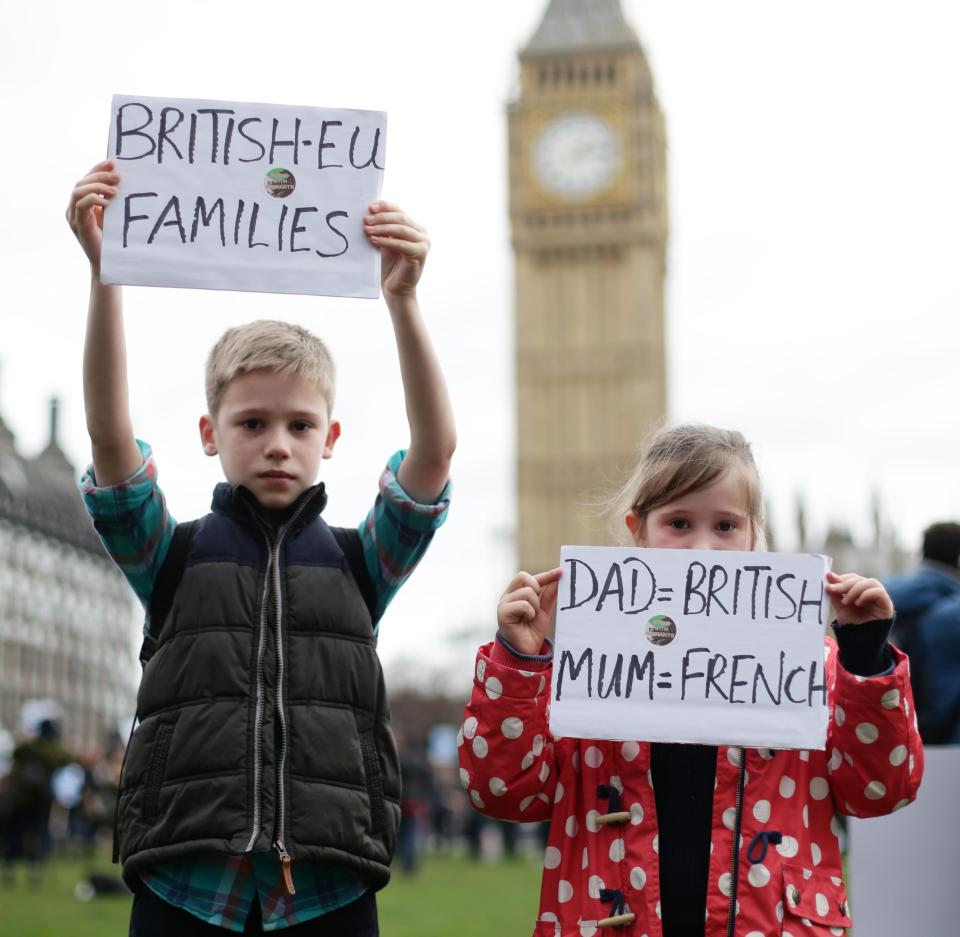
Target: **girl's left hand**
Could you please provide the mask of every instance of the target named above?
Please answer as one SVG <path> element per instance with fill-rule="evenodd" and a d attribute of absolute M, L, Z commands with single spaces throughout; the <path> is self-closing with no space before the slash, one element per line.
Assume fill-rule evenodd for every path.
<path fill-rule="evenodd" d="M 397 205 L 383 201 L 378 201 L 371 204 L 364 218 L 364 231 L 373 246 L 381 249 L 381 282 L 384 293 L 388 296 L 414 296 L 430 246 L 430 242 L 425 229 L 410 218 Z"/>
<path fill-rule="evenodd" d="M 863 577 L 854 573 L 840 574 L 830 571 L 826 573 L 828 582 L 826 588 L 832 599 L 833 609 L 838 625 L 863 624 L 871 621 L 892 619 L 894 612 L 894 605 L 882 583 L 875 579 Z"/>

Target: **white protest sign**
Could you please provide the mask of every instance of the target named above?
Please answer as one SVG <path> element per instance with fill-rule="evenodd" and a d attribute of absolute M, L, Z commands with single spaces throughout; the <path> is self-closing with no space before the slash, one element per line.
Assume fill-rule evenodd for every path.
<path fill-rule="evenodd" d="M 363 235 L 362 220 L 369 204 L 380 196 L 386 149 L 386 116 L 384 112 L 119 95 L 113 98 L 108 152 L 123 180 L 105 213 L 101 276 L 103 283 L 331 295 L 374 298 L 379 295 L 379 253 Z"/>
<path fill-rule="evenodd" d="M 549 727 L 556 736 L 740 745 L 751 747 L 824 749 L 828 714 L 823 638 L 831 607 L 824 580 L 831 563 L 828 557 L 799 554 L 566 546 L 562 547 Z"/>

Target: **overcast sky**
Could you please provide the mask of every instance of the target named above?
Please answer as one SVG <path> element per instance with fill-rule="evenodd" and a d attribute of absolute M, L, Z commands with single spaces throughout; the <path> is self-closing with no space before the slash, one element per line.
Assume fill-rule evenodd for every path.
<path fill-rule="evenodd" d="M 960 516 L 960 370 L 957 366 L 960 300 L 960 123 L 957 119 L 959 13 L 943 0 L 831 2 L 624 0 L 650 60 L 669 132 L 670 234 L 667 300 L 670 416 L 739 428 L 755 443 L 782 548 L 793 546 L 793 501 L 803 491 L 814 536 L 836 521 L 868 535 L 870 492 L 878 491 L 901 541 L 911 546 L 929 520 Z M 516 86 L 516 53 L 535 29 L 546 0 L 382 2 L 254 4 L 172 0 L 164 4 L 50 2 L 40 15 L 21 16 L 0 41 L 6 211 L 0 234 L 3 259 L 0 412 L 28 456 L 45 445 L 47 398 L 63 398 L 61 444 L 79 467 L 87 460 L 80 371 L 87 284 L 86 263 L 62 217 L 73 182 L 105 154 L 111 93 L 124 93 L 382 109 L 390 115 L 385 193 L 428 227 L 433 242 L 420 300 L 448 375 L 459 427 L 454 506 L 427 559 L 385 618 L 380 650 L 389 664 L 422 652 L 469 669 L 472 640 L 451 645 L 448 635 L 493 624 L 495 601 L 512 570 L 513 468 L 511 265 L 506 198 L 505 107 Z M 344 427 L 335 458 L 324 466 L 334 524 L 359 521 L 373 497 L 381 464 L 407 437 L 389 318 L 381 301 L 127 288 L 126 295 L 132 407 L 137 433 L 153 444 L 173 513 L 184 519 L 204 512 L 219 466 L 201 454 L 195 426 L 204 408 L 202 370 L 207 350 L 228 325 L 268 315 L 302 322 L 330 341 L 340 368 L 337 413 Z"/>

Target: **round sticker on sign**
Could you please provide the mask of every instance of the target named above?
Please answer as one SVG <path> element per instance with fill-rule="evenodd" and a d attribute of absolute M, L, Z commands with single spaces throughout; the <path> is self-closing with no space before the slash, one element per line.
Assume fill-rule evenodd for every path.
<path fill-rule="evenodd" d="M 677 630 L 676 626 L 673 620 L 665 615 L 655 615 L 648 622 L 646 626 L 646 636 L 649 641 L 656 646 L 664 646 L 670 644 L 676 636 Z"/>
<path fill-rule="evenodd" d="M 285 198 L 292 194 L 296 185 L 296 181 L 293 175 L 289 170 L 277 167 L 267 172 L 265 179 L 264 186 L 267 193 L 274 198 Z"/>

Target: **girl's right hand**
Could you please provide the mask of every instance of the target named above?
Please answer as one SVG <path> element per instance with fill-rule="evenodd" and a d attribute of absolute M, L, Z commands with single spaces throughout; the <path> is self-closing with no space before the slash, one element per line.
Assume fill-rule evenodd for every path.
<path fill-rule="evenodd" d="M 534 575 L 521 571 L 514 577 L 501 597 L 497 609 L 498 627 L 504 639 L 517 651 L 523 654 L 535 655 L 539 653 L 545 637 L 549 634 L 551 618 L 556 602 L 559 582 L 562 570 L 558 567 L 551 570 Z"/>
<path fill-rule="evenodd" d="M 105 160 L 94 166 L 87 175 L 78 181 L 71 195 L 66 212 L 67 221 L 81 245 L 95 273 L 99 274 L 102 242 L 103 210 L 111 198 L 116 194 L 120 176 L 114 169 L 113 160 Z"/>

